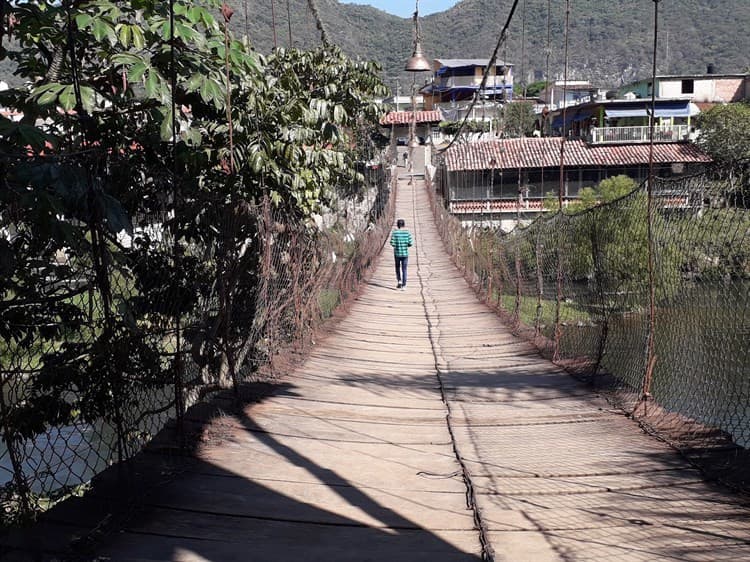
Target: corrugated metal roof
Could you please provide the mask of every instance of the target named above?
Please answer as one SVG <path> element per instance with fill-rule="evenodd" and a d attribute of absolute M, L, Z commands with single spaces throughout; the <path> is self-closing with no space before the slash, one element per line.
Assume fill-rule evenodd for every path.
<path fill-rule="evenodd" d="M 657 80 L 666 80 L 689 79 L 718 79 L 745 78 L 750 77 L 750 73 L 712 73 L 708 74 L 695 74 L 673 75 L 656 75 Z M 648 80 L 643 80 L 634 83 L 646 82 Z"/>
<path fill-rule="evenodd" d="M 399 125 L 412 123 L 414 120 L 414 111 L 395 111 L 388 113 L 382 117 L 380 123 L 383 125 Z M 432 110 L 430 111 L 416 111 L 416 122 L 420 123 L 439 122 L 443 119 L 440 110 Z"/>
<path fill-rule="evenodd" d="M 444 153 L 446 169 L 451 172 L 472 170 L 505 169 L 526 169 L 556 167 L 560 166 L 561 137 L 539 138 L 527 138 L 477 142 L 455 145 Z M 565 145 L 564 167 L 599 167 L 649 164 L 649 144 L 590 146 L 582 140 L 568 140 Z M 691 143 L 661 143 L 654 145 L 654 162 L 659 163 L 708 163 L 712 160 Z"/>
<path fill-rule="evenodd" d="M 452 68 L 458 68 L 470 66 L 479 66 L 483 67 L 487 66 L 490 60 L 489 58 L 485 59 L 435 59 L 441 67 Z M 513 64 L 497 60 L 496 59 L 495 66 L 514 66 Z"/>

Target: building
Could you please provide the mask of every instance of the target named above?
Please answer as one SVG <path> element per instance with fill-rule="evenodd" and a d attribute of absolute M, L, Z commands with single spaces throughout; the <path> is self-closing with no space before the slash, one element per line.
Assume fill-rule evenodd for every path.
<path fill-rule="evenodd" d="M 549 124 L 553 135 L 571 138 L 582 138 L 592 145 L 609 144 L 633 144 L 650 142 L 650 117 L 652 110 L 652 101 L 648 99 L 632 99 L 594 101 L 554 111 L 549 113 Z M 694 136 L 694 119 L 700 112 L 698 106 L 687 99 L 676 98 L 654 100 L 655 121 L 654 141 L 659 143 L 668 142 L 687 142 Z"/>
<path fill-rule="evenodd" d="M 382 100 L 383 105 L 384 105 L 391 110 L 400 111 L 411 111 L 416 107 L 417 111 L 424 110 L 424 99 L 422 95 L 415 95 L 414 97 L 407 95 L 402 95 L 398 94 Z"/>
<path fill-rule="evenodd" d="M 490 68 L 487 80 L 482 89 L 482 81 L 489 64 L 489 59 L 434 59 L 433 64 L 433 76 L 431 82 L 424 86 L 419 92 L 424 96 L 426 109 L 454 109 L 463 102 L 471 102 L 477 94 L 481 100 L 492 100 L 496 102 L 501 102 L 512 99 L 513 93 L 513 65 L 499 60 Z"/>
<path fill-rule="evenodd" d="M 707 74 L 667 75 L 656 76 L 656 98 L 676 98 L 689 100 L 695 103 L 707 103 L 711 104 L 737 102 L 750 98 L 750 73 L 732 74 L 715 74 L 711 65 L 709 65 Z M 651 98 L 652 94 L 652 79 L 648 78 L 621 87 L 618 91 L 618 98 L 632 92 L 639 99 Z"/>
<path fill-rule="evenodd" d="M 389 130 L 389 134 L 396 138 L 398 144 L 406 145 L 409 139 L 411 126 L 415 121 L 416 117 L 415 134 L 420 143 L 423 143 L 432 136 L 432 132 L 442 120 L 441 112 L 437 110 L 431 111 L 392 111 L 385 114 L 381 119 L 380 124 Z"/>
<path fill-rule="evenodd" d="M 466 224 L 482 224 L 511 230 L 517 223 L 520 216 L 524 222 L 532 220 L 544 210 L 544 202 L 552 193 L 555 199 L 560 188 L 562 137 L 537 138 L 533 137 L 457 144 L 448 149 L 438 163 L 435 175 L 435 187 L 442 195 L 446 207 Z M 564 205 L 576 199 L 583 188 L 596 186 L 604 179 L 618 175 L 626 175 L 639 182 L 649 177 L 649 144 L 593 145 L 579 139 L 565 141 L 562 184 Z M 653 152 L 656 174 L 661 177 L 673 177 L 693 172 L 711 161 L 693 143 L 655 143 Z M 664 197 L 662 206 L 672 208 L 692 208 L 701 204 L 693 194 L 686 193 Z"/>
<path fill-rule="evenodd" d="M 606 91 L 595 87 L 589 81 L 568 81 L 558 80 L 551 83 L 539 93 L 539 97 L 551 112 L 564 107 L 568 107 L 590 102 L 601 99 L 605 99 Z"/>

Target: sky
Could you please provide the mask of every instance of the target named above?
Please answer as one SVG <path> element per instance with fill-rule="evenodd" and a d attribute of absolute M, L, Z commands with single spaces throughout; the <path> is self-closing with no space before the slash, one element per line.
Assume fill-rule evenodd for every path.
<path fill-rule="evenodd" d="M 414 0 L 340 0 L 341 3 L 358 4 L 362 4 L 369 5 L 394 15 L 410 19 L 414 11 L 415 5 Z M 420 16 L 430 14 L 447 10 L 459 2 L 459 0 L 420 0 L 419 7 L 419 12 Z"/>

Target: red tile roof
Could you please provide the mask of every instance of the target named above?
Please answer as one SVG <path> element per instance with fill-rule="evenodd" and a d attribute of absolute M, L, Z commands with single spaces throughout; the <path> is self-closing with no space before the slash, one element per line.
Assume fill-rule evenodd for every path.
<path fill-rule="evenodd" d="M 381 125 L 400 125 L 412 123 L 414 120 L 414 112 L 410 111 L 397 111 L 387 113 L 381 120 Z M 440 122 L 442 118 L 440 110 L 434 110 L 432 111 L 416 111 L 416 123 Z"/>
<path fill-rule="evenodd" d="M 453 146 L 444 153 L 445 163 L 448 171 L 543 168 L 560 166 L 561 137 L 527 138 L 472 142 Z M 648 164 L 649 160 L 649 144 L 591 146 L 581 140 L 569 140 L 565 142 L 564 167 L 599 167 Z M 691 143 L 662 143 L 654 145 L 654 162 L 659 163 L 708 163 L 712 160 Z"/>

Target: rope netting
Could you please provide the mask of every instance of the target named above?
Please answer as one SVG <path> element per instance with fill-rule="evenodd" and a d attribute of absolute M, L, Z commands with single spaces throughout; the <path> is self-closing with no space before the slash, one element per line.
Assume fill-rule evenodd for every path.
<path fill-rule="evenodd" d="M 382 247 L 392 224 L 395 179 L 385 154 L 374 153 L 360 168 L 362 185 L 340 187 L 341 194 L 312 227 L 265 199 L 255 202 L 228 202 L 217 196 L 197 202 L 171 200 L 133 217 L 132 235 L 102 236 L 104 222 L 115 220 L 95 212 L 77 217 L 61 217 L 48 228 L 68 229 L 69 246 L 51 244 L 44 234 L 31 230 L 33 208 L 8 204 L 0 216 L 0 261 L 5 272 L 13 272 L 0 307 L 3 324 L 14 328 L 14 338 L 0 338 L 1 411 L 3 440 L 0 450 L 0 497 L 4 524 L 45 509 L 63 497 L 82 491 L 94 475 L 111 465 L 132 457 L 173 419 L 180 435 L 185 410 L 213 391 L 236 388 L 243 382 L 275 376 L 274 359 L 286 351 L 303 351 L 322 322 L 355 291 Z M 67 157 L 68 170 L 95 170 L 99 154 Z M 10 181 L 29 167 L 28 160 L 3 160 L 2 167 Z M 197 229 L 210 229 L 211 236 L 175 237 L 188 224 Z M 15 268 L 22 262 L 32 269 Z M 16 264 L 6 262 L 11 254 Z"/>
<path fill-rule="evenodd" d="M 710 473 L 747 490 L 750 483 L 747 449 L 750 442 L 750 237 L 749 186 L 746 165 L 731 170 L 715 168 L 690 176 L 654 180 L 651 214 L 647 182 L 611 202 L 597 201 L 555 213 L 557 198 L 550 196 L 542 205 L 550 211 L 533 220 L 519 209 L 516 226 L 510 232 L 478 214 L 464 224 L 447 210 L 438 194 L 445 188 L 440 173 L 435 174 L 430 191 L 437 224 L 449 252 L 480 295 L 499 311 L 516 333 L 533 341 L 545 355 L 603 390 L 615 404 L 640 421 L 644 428 L 677 447 Z M 649 231 L 653 250 L 653 269 L 649 267 Z M 649 353 L 649 339 L 653 340 L 653 353 Z M 650 306 L 653 288 L 655 307 Z"/>

